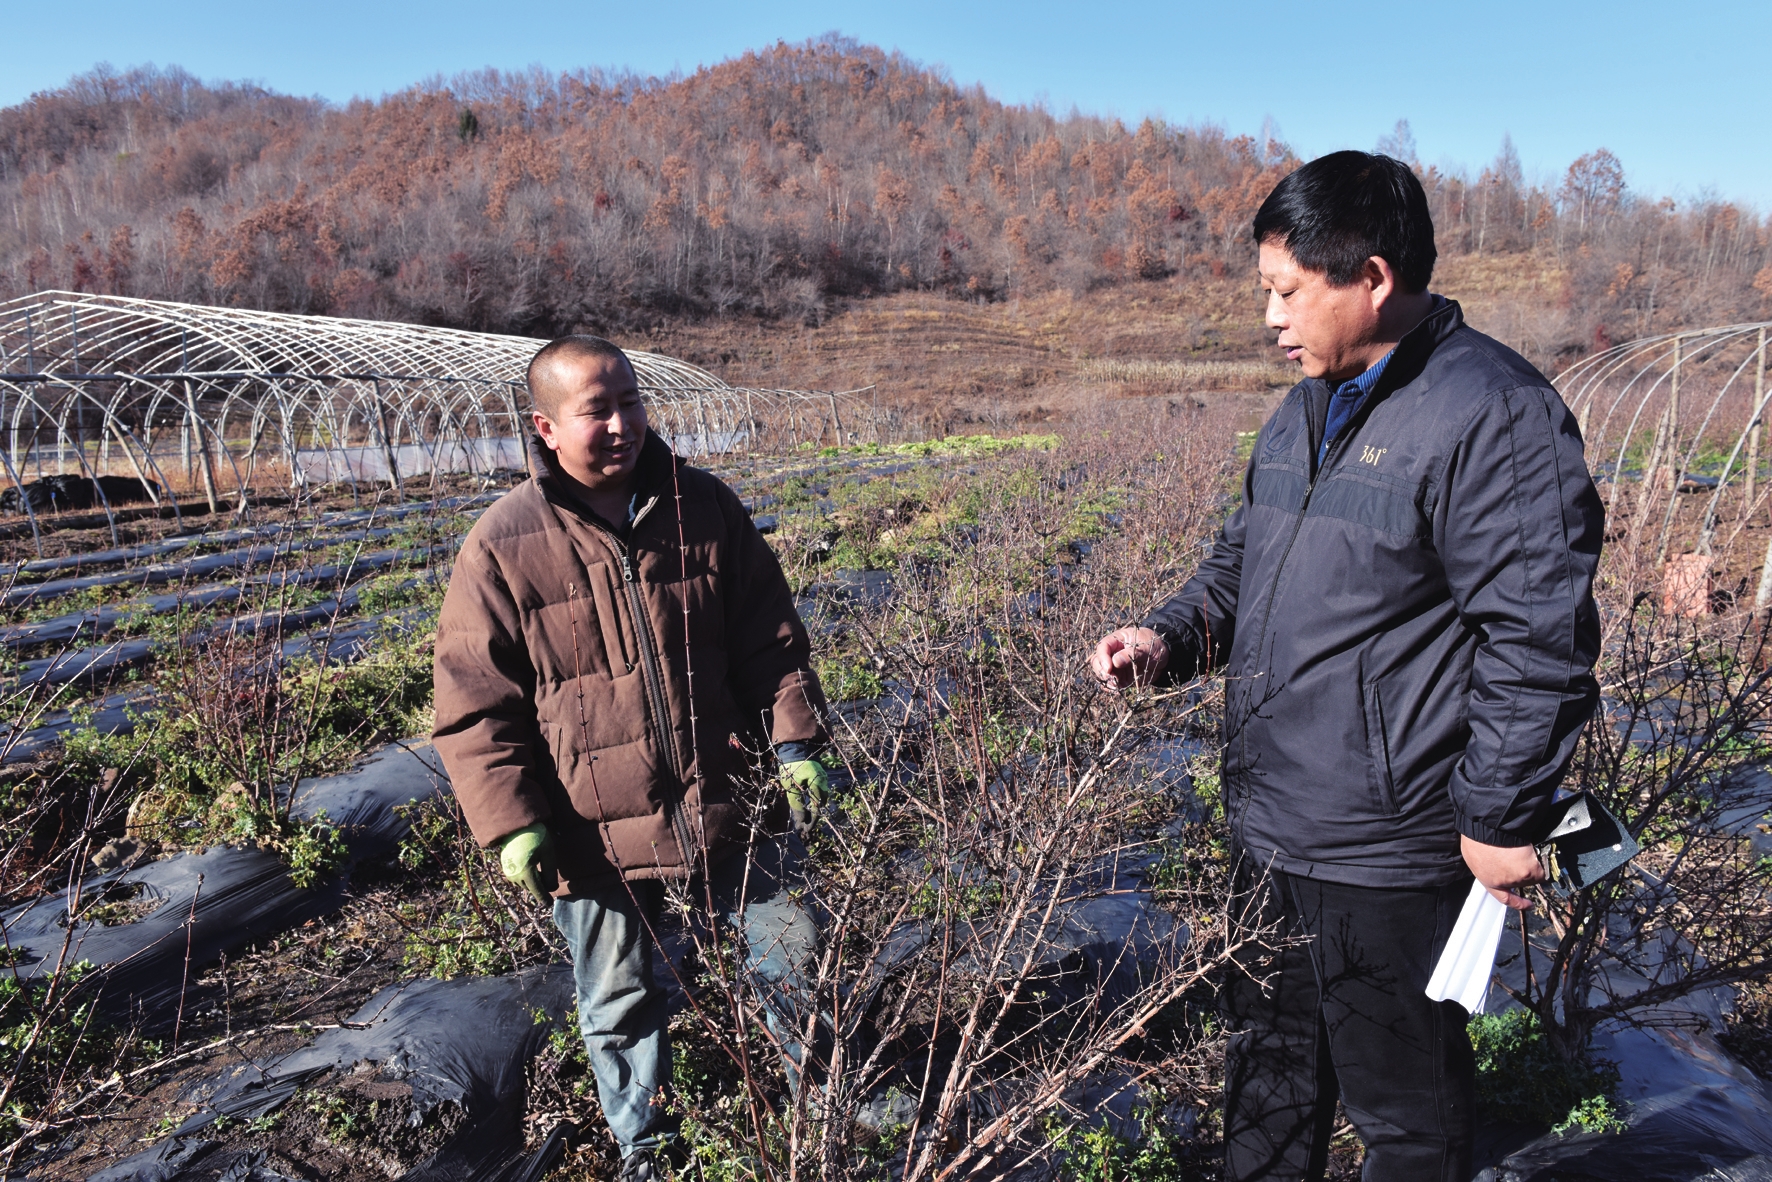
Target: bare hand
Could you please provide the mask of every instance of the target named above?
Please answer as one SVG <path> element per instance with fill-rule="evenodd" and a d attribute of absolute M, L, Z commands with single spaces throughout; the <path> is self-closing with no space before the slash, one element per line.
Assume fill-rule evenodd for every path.
<path fill-rule="evenodd" d="M 1505 847 L 1488 845 L 1461 834 L 1462 856 L 1474 875 L 1494 897 L 1514 909 L 1523 911 L 1531 909 L 1531 902 L 1511 889 L 1544 880 L 1544 872 L 1533 846 Z"/>
<path fill-rule="evenodd" d="M 1117 630 L 1102 639 L 1090 656 L 1090 668 L 1106 690 L 1117 690 L 1133 684 L 1148 684 L 1156 679 L 1167 666 L 1170 654 L 1166 642 L 1152 629 L 1140 627 L 1130 627 Z"/>

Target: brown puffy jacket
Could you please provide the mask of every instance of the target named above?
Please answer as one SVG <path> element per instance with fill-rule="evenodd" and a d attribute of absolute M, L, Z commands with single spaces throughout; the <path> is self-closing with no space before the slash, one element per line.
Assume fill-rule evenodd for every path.
<path fill-rule="evenodd" d="M 746 763 L 731 741 L 814 741 L 822 737 L 823 697 L 810 664 L 809 642 L 782 571 L 736 495 L 715 477 L 676 460 L 658 435 L 649 434 L 638 463 L 635 519 L 625 542 L 576 501 L 551 467 L 552 452 L 536 447 L 549 463 L 540 474 L 497 501 L 471 530 L 458 557 L 442 609 L 435 658 L 435 741 L 475 838 L 484 846 L 536 821 L 548 823 L 560 857 L 560 895 L 619 872 L 629 879 L 686 877 L 699 850 L 715 861 L 745 839 L 750 820 L 738 784 Z"/>

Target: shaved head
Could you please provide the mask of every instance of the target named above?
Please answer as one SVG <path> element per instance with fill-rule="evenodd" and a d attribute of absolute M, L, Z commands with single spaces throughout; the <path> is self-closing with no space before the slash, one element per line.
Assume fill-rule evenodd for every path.
<path fill-rule="evenodd" d="M 560 372 L 576 361 L 618 361 L 632 373 L 632 365 L 621 348 L 608 340 L 588 334 L 572 334 L 555 339 L 537 351 L 527 367 L 526 382 L 534 410 L 552 419 L 557 419 L 561 400 L 570 390 Z"/>

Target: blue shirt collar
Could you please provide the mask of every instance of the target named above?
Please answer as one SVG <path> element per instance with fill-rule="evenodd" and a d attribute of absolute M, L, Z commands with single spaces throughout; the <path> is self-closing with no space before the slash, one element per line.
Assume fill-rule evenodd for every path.
<path fill-rule="evenodd" d="M 1395 353 L 1395 348 L 1382 357 L 1364 372 L 1354 378 L 1343 381 L 1334 392 L 1334 398 L 1364 397 L 1370 393 L 1381 377 Z"/>
<path fill-rule="evenodd" d="M 1318 463 L 1323 463 L 1329 446 L 1355 417 L 1378 383 L 1397 350 L 1394 348 L 1357 377 L 1342 382 L 1334 389 L 1326 415 L 1324 434 L 1319 447 Z M 1432 316 L 1446 307 L 1449 301 L 1444 297 L 1433 294 L 1428 316 Z"/>
<path fill-rule="evenodd" d="M 1319 446 L 1318 463 L 1322 464 L 1330 445 L 1343 431 L 1354 418 L 1379 381 L 1396 352 L 1394 348 L 1357 377 L 1343 381 L 1334 390 L 1327 410 L 1324 433 Z"/>

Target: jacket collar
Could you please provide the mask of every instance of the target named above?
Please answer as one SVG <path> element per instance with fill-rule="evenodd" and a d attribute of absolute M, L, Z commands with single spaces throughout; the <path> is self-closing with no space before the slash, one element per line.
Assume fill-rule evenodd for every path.
<path fill-rule="evenodd" d="M 1464 326 L 1462 310 L 1457 301 L 1437 295 L 1438 303 L 1419 323 L 1404 336 L 1390 355 L 1383 372 L 1368 395 L 1368 402 L 1374 396 L 1381 396 L 1404 385 L 1418 377 L 1427 360 L 1438 347 Z M 1313 380 L 1327 399 L 1341 383 L 1318 378 Z"/>
<path fill-rule="evenodd" d="M 635 491 L 636 509 L 633 524 L 637 524 L 673 476 L 675 466 L 683 462 L 657 433 L 649 428 L 635 469 Z M 535 481 L 546 499 L 552 504 L 582 518 L 596 517 L 573 491 L 573 483 L 565 475 L 559 464 L 557 453 L 546 445 L 537 434 L 531 433 L 529 447 L 535 462 Z M 614 525 L 620 533 L 620 524 L 604 522 L 605 526 Z"/>
<path fill-rule="evenodd" d="M 1387 393 L 1409 383 L 1419 376 L 1433 352 L 1464 325 L 1461 306 L 1455 301 L 1444 297 L 1437 297 L 1439 302 L 1418 325 L 1407 333 L 1399 343 L 1375 388 Z"/>
<path fill-rule="evenodd" d="M 1438 295 L 1434 306 L 1380 363 L 1382 369 L 1360 395 L 1351 411 L 1337 422 L 1336 440 L 1343 439 L 1356 431 L 1374 406 L 1419 376 L 1435 350 L 1463 326 L 1462 312 L 1457 302 Z M 1310 379 L 1304 389 L 1303 411 L 1307 421 L 1308 438 L 1316 442 L 1308 453 L 1313 480 L 1320 466 L 1327 461 L 1329 413 L 1336 389 L 1353 382 L 1336 382 L 1322 377 Z"/>

